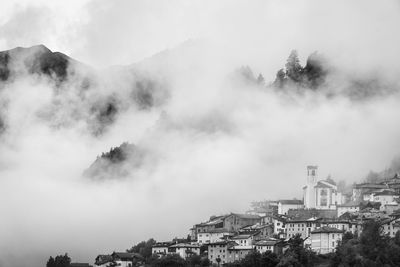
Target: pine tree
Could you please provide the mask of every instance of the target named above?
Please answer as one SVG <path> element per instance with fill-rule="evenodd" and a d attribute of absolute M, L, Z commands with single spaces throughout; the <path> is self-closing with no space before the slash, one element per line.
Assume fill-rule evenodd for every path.
<path fill-rule="evenodd" d="M 298 57 L 298 54 L 296 50 L 292 50 L 287 60 L 287 62 L 285 66 L 286 68 L 286 73 L 287 77 L 296 82 L 300 82 L 302 78 L 302 74 L 303 68 L 300 63 L 300 61 Z"/>

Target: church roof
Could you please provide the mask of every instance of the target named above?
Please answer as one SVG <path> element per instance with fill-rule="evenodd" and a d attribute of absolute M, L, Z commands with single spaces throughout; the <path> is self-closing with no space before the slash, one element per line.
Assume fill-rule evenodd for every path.
<path fill-rule="evenodd" d="M 337 186 L 330 183 L 329 182 L 324 180 L 319 180 L 321 181 L 318 181 L 317 185 L 313 187 L 318 188 L 331 188 L 335 189 L 336 187 Z"/>

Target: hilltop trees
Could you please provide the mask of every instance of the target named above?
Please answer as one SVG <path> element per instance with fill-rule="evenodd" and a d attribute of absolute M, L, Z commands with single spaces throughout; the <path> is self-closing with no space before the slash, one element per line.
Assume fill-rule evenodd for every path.
<path fill-rule="evenodd" d="M 67 253 L 64 255 L 59 255 L 54 258 L 51 256 L 48 261 L 46 265 L 46 267 L 66 267 L 70 266 L 71 260 Z"/>
<path fill-rule="evenodd" d="M 302 67 L 296 50 L 292 50 L 289 56 L 285 65 L 285 70 L 281 69 L 277 72 L 275 82 L 274 80 L 273 86 L 276 88 L 285 88 L 289 87 L 304 88 L 316 89 L 324 84 L 327 73 L 328 73 L 324 58 L 316 52 L 312 53 L 307 59 L 306 66 Z"/>
<path fill-rule="evenodd" d="M 297 51 L 296 50 L 292 50 L 287 60 L 287 62 L 285 66 L 286 68 L 286 76 L 290 79 L 295 82 L 299 82 L 302 80 L 303 68 L 300 64 L 300 60 L 299 60 Z"/>
<path fill-rule="evenodd" d="M 150 240 L 140 242 L 129 249 L 127 249 L 127 252 L 133 253 L 132 252 L 141 254 L 146 260 L 150 258 L 152 255 L 152 246 L 156 244 L 156 240 L 155 240 L 152 238 L 148 239 Z"/>

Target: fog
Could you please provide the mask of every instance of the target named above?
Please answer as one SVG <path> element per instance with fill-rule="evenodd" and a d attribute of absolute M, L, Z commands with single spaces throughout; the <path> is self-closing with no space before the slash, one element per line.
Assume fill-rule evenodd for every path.
<path fill-rule="evenodd" d="M 45 0 L 8 3 L 0 13 L 0 50 L 43 44 L 53 51 L 59 51 L 81 62 L 69 65 L 70 77 L 59 85 L 50 77 L 26 73 L 16 61 L 12 66 L 20 72 L 15 79 L 0 83 L 0 114 L 6 126 L 0 137 L 0 266 L 44 266 L 49 257 L 68 252 L 74 262 L 93 262 L 97 255 L 126 249 L 138 242 L 152 237 L 160 241 L 185 236 L 193 225 L 205 220 L 211 215 L 246 211 L 253 200 L 293 198 L 300 198 L 307 165 L 319 165 L 320 179 L 330 175 L 337 181 L 344 180 L 349 184 L 362 180 L 370 170 L 382 171 L 400 151 L 400 129 L 397 124 L 400 119 L 398 72 L 400 39 L 396 27 L 400 22 L 399 1 L 374 2 L 370 1 L 332 1 L 321 3 L 317 1 L 142 1 L 69 1 L 63 4 Z M 269 87 L 279 69 L 283 68 L 291 49 L 298 49 L 303 67 L 309 54 L 317 50 L 326 57 L 332 72 L 322 91 L 305 90 L 301 95 L 291 91 L 283 93 Z M 100 154 L 124 142 L 133 143 L 146 153 L 139 166 L 128 166 L 128 176 L 97 180 L 82 175 Z M 372 78 L 373 95 L 354 99 L 345 93 L 354 79 L 364 80 L 367 85 Z M 138 101 L 140 94 L 131 86 L 142 79 L 155 81 L 151 105 Z M 236 69 L 248 65 L 256 74 L 263 73 L 266 85 L 255 85 L 239 77 Z M 99 120 L 103 108 L 111 99 L 117 103 L 118 110 L 111 120 Z M 84 76 L 89 78 L 90 88 L 83 92 L 80 87 Z M 323 92 L 334 92 L 334 97 Z"/>

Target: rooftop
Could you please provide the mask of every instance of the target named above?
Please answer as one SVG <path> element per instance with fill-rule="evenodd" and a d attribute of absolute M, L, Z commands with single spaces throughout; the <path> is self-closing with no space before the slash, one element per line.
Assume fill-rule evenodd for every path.
<path fill-rule="evenodd" d="M 254 245 L 259 246 L 272 246 L 282 241 L 278 240 L 280 239 L 270 238 L 272 239 L 262 240 L 258 241 L 254 243 Z"/>
<path fill-rule="evenodd" d="M 236 216 L 243 219 L 259 219 L 262 218 L 258 215 L 247 214 L 231 213 L 230 215 Z"/>
<path fill-rule="evenodd" d="M 255 234 L 241 234 L 237 235 L 231 238 L 234 239 L 246 239 L 250 238 Z"/>
<path fill-rule="evenodd" d="M 340 207 L 357 207 L 361 204 L 359 203 L 361 202 L 351 201 L 344 204 L 338 205 L 336 206 Z"/>
<path fill-rule="evenodd" d="M 341 230 L 340 230 L 336 228 L 327 226 L 323 226 L 323 227 L 316 229 L 311 232 L 312 234 L 319 233 L 342 233 L 345 231 Z"/>
<path fill-rule="evenodd" d="M 254 250 L 253 246 L 249 245 L 250 246 L 241 246 L 237 245 L 239 246 L 234 246 L 227 249 L 232 250 Z"/>
<path fill-rule="evenodd" d="M 170 246 L 170 247 L 175 248 L 201 248 L 199 247 L 201 246 L 192 244 L 186 243 L 178 243 L 180 244 L 175 244 Z"/>
<path fill-rule="evenodd" d="M 279 203 L 289 205 L 303 205 L 303 201 L 302 200 L 292 199 L 290 200 L 279 200 Z"/>
<path fill-rule="evenodd" d="M 122 259 L 141 259 L 144 257 L 140 256 L 142 255 L 137 253 L 121 252 L 113 252 L 111 256 L 115 259 L 115 258 Z"/>
<path fill-rule="evenodd" d="M 390 190 L 382 190 L 384 191 L 375 193 L 375 196 L 396 196 L 400 195 Z"/>

